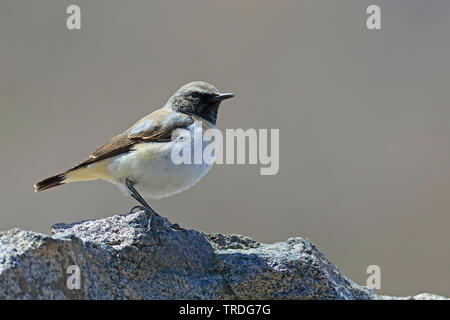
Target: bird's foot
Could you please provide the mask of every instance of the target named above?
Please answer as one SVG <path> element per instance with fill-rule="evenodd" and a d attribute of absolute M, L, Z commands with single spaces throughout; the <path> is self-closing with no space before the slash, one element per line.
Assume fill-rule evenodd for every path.
<path fill-rule="evenodd" d="M 143 206 L 142 206 L 139 205 L 132 208 L 131 209 L 129 213 L 135 213 L 138 208 L 140 212 L 141 211 L 144 211 L 148 219 L 146 232 L 150 232 L 151 230 L 153 233 L 153 227 L 152 223 L 153 217 L 158 216 L 159 216 L 157 213 L 150 209 L 146 208 Z"/>
<path fill-rule="evenodd" d="M 130 209 L 129 214 L 135 213 L 136 212 L 135 210 L 139 209 L 139 211 L 146 211 L 146 210 L 143 206 L 137 205 L 139 206 L 134 206 L 134 207 Z"/>
<path fill-rule="evenodd" d="M 142 206 L 139 205 L 132 208 L 131 209 L 129 213 L 135 213 L 137 209 L 138 210 L 140 211 L 144 211 L 148 217 L 148 220 L 146 232 L 154 231 L 153 230 L 152 226 L 153 218 L 156 217 L 161 217 L 157 213 Z M 166 223 L 166 228 L 167 226 L 174 230 L 182 231 L 186 231 L 187 230 L 181 227 L 177 223 L 171 224 L 170 221 L 168 226 Z"/>

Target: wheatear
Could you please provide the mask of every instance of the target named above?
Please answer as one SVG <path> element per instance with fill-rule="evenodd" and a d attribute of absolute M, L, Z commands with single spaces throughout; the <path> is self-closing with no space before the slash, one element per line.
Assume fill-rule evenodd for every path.
<path fill-rule="evenodd" d="M 50 177 L 39 182 L 34 185 L 36 192 L 44 190 L 70 182 L 85 181 L 100 179 L 116 184 L 123 191 L 138 201 L 149 215 L 149 229 L 151 225 L 152 217 L 157 214 L 147 203 L 143 197 L 158 199 L 178 193 L 187 189 L 199 181 L 211 168 L 212 164 L 203 163 L 199 164 L 175 164 L 171 157 L 172 150 L 180 143 L 180 139 L 172 139 L 172 134 L 178 129 L 186 129 L 192 135 L 200 130 L 215 128 L 218 109 L 221 101 L 234 97 L 231 93 L 221 93 L 213 86 L 205 82 L 197 81 L 186 84 L 180 88 L 168 101 L 165 106 L 142 118 L 126 131 L 114 138 L 91 154 L 88 159 L 63 173 Z"/>

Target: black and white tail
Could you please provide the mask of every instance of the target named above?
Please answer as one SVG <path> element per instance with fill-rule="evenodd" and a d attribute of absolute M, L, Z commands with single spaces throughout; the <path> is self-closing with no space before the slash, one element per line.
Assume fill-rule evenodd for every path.
<path fill-rule="evenodd" d="M 66 179 L 66 174 L 68 173 L 63 173 L 45 179 L 36 183 L 34 186 L 36 192 L 42 191 L 48 189 L 64 184 L 64 180 Z"/>

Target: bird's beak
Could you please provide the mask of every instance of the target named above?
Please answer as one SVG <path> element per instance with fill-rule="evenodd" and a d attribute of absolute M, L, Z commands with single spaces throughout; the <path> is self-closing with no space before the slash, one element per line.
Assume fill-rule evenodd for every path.
<path fill-rule="evenodd" d="M 234 94 L 232 93 L 223 93 L 214 96 L 210 98 L 209 99 L 210 102 L 219 102 L 224 100 L 227 99 L 234 97 Z"/>

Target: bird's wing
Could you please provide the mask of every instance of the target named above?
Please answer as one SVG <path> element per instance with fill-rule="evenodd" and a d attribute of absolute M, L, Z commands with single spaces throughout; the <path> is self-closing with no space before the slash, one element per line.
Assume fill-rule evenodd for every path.
<path fill-rule="evenodd" d="M 160 109 L 143 118 L 134 124 L 131 128 L 119 135 L 113 138 L 107 143 L 99 148 L 90 155 L 89 158 L 71 169 L 69 171 L 75 170 L 86 166 L 95 162 L 128 152 L 134 145 L 145 142 L 170 142 L 173 132 L 178 129 L 186 128 L 195 121 L 189 116 Z"/>

